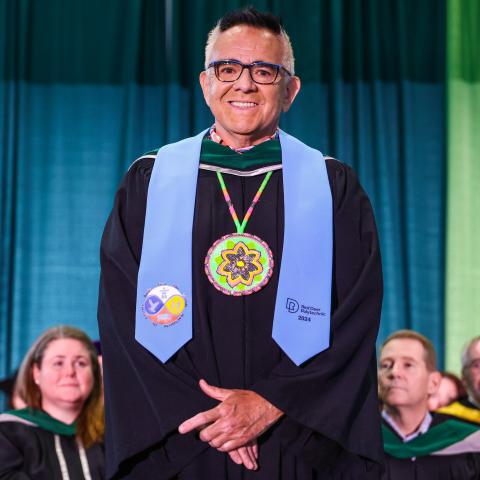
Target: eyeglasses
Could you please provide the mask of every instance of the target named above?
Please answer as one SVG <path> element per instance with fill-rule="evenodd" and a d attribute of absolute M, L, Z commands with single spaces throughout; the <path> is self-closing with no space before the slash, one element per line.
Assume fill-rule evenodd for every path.
<path fill-rule="evenodd" d="M 280 71 L 281 70 L 285 71 L 289 76 L 291 76 L 290 72 L 281 65 L 265 62 L 254 62 L 250 64 L 243 64 L 242 62 L 235 60 L 219 60 L 210 63 L 207 68 L 214 68 L 215 75 L 219 81 L 226 82 L 234 82 L 240 78 L 245 68 L 248 69 L 252 81 L 258 84 L 272 84 L 276 81 Z"/>

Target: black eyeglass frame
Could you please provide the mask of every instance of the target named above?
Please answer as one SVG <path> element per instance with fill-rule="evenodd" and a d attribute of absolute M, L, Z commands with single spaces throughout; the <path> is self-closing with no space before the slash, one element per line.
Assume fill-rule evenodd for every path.
<path fill-rule="evenodd" d="M 245 68 L 247 68 L 251 79 L 254 83 L 262 85 L 268 85 L 275 84 L 279 75 L 280 70 L 284 70 L 289 76 L 293 76 L 283 65 L 260 61 L 249 63 L 251 64 L 245 64 L 237 60 L 230 59 L 228 60 L 220 60 L 211 62 L 207 67 L 207 69 L 214 68 L 215 75 L 218 80 L 222 82 L 228 83 L 232 83 L 238 80 L 242 75 Z M 274 79 L 270 82 L 263 83 L 257 81 L 253 78 L 251 68 L 262 65 L 276 68 L 276 74 Z M 232 64 L 241 66 L 242 68 L 237 78 L 233 80 L 220 80 L 218 72 L 218 67 L 221 65 L 228 65 Z"/>

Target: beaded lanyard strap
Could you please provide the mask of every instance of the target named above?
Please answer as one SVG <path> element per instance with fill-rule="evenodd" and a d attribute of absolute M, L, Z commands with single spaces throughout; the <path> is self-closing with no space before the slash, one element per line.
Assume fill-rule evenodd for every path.
<path fill-rule="evenodd" d="M 231 216 L 236 227 L 236 232 L 222 237 L 213 243 L 209 250 L 205 259 L 205 270 L 208 278 L 215 288 L 227 295 L 232 295 L 236 296 L 247 295 L 257 292 L 267 284 L 272 275 L 274 263 L 272 252 L 267 243 L 255 235 L 245 233 L 245 229 L 254 209 L 270 179 L 273 172 L 269 171 L 265 176 L 241 224 L 240 222 L 221 173 L 217 172 L 218 179 Z"/>

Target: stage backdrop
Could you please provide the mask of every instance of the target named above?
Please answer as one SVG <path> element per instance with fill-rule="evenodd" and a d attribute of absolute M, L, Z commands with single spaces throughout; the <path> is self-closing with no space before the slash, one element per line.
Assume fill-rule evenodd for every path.
<path fill-rule="evenodd" d="M 448 3 L 448 23 L 447 27 L 448 63 L 447 75 L 448 93 L 447 117 L 448 133 L 448 157 L 447 274 L 446 343 L 447 365 L 455 369 L 460 366 L 458 348 L 468 338 L 480 334 L 480 78 L 480 0 L 455 0 Z"/>
<path fill-rule="evenodd" d="M 35 337 L 52 324 L 67 323 L 82 327 L 93 337 L 97 337 L 96 312 L 100 238 L 119 180 L 132 161 L 146 151 L 197 132 L 213 123 L 198 85 L 207 33 L 226 10 L 244 5 L 243 1 L 77 0 L 0 0 L 0 240 L 0 377 L 12 372 Z M 297 71 L 303 82 L 299 98 L 281 123 L 285 129 L 311 145 L 354 166 L 375 207 L 383 254 L 385 297 L 380 338 L 399 328 L 414 328 L 434 340 L 442 365 L 446 331 L 452 334 L 448 342 L 449 366 L 454 366 L 462 342 L 480 330 L 473 314 L 479 312 L 479 295 L 473 294 L 480 275 L 480 262 L 473 246 L 478 237 L 479 185 L 478 138 L 479 106 L 478 1 L 450 0 L 448 30 L 446 23 L 447 3 L 437 0 L 394 0 L 252 1 L 248 3 L 281 15 L 294 45 Z M 448 316 L 445 316 L 445 263 L 449 268 Z M 449 213 L 448 249 L 446 243 L 446 209 Z M 446 74 L 446 47 L 449 43 L 448 84 Z M 447 83 L 449 127 L 447 133 Z"/>

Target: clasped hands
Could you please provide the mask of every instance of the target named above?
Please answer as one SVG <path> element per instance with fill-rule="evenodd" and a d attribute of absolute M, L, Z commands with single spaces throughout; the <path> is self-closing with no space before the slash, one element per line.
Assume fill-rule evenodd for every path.
<path fill-rule="evenodd" d="M 194 430 L 200 431 L 200 439 L 219 451 L 228 453 L 231 459 L 237 464 L 242 464 L 247 468 L 255 471 L 258 467 L 258 451 L 257 438 L 278 420 L 284 413 L 255 392 L 248 390 L 220 388 L 210 385 L 203 379 L 198 383 L 204 394 L 221 402 L 215 408 L 201 412 L 182 423 L 178 429 L 181 434 L 185 434 Z"/>

